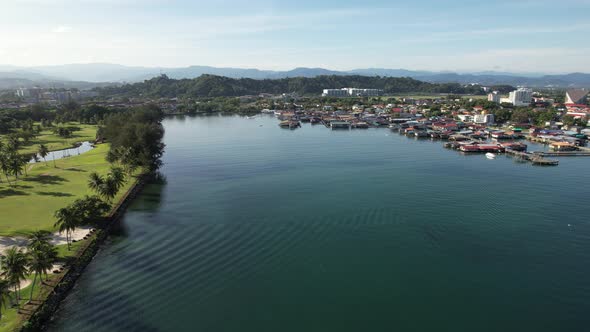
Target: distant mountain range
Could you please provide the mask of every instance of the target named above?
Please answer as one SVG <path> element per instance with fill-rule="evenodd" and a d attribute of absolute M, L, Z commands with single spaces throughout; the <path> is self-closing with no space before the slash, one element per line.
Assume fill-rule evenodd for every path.
<path fill-rule="evenodd" d="M 358 69 L 347 71 L 337 71 L 321 68 L 297 68 L 287 71 L 277 71 L 236 68 L 223 68 L 203 66 L 194 66 L 179 68 L 137 67 L 112 64 L 92 63 L 94 64 L 78 64 L 30 67 L 0 66 L 0 89 L 7 89 L 22 86 L 26 87 L 34 85 L 51 86 L 78 86 L 82 88 L 90 88 L 100 83 L 106 83 L 139 82 L 163 74 L 175 79 L 194 78 L 207 74 L 236 78 L 271 79 L 294 77 L 314 77 L 324 75 L 350 75 L 396 77 L 409 77 L 423 81 L 434 83 L 457 83 L 466 84 L 475 83 L 486 85 L 507 84 L 517 86 L 542 87 L 590 87 L 590 74 L 584 73 L 576 73 L 557 75 L 545 75 L 541 73 L 522 74 L 490 71 L 485 72 L 463 73 L 423 71 L 416 71 L 401 69 L 390 69 L 376 68 Z"/>

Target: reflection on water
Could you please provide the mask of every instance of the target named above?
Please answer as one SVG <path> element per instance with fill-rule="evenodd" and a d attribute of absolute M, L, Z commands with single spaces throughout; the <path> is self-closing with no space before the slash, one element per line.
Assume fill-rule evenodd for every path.
<path fill-rule="evenodd" d="M 38 154 L 39 162 L 40 162 L 57 160 L 73 156 L 76 156 L 92 150 L 94 147 L 90 142 L 86 141 L 80 144 L 80 146 L 73 148 L 55 151 L 51 151 L 43 160 Z M 35 163 L 35 157 L 28 163 Z"/>
<path fill-rule="evenodd" d="M 590 325 L 590 282 L 590 225 L 585 209 L 590 177 L 580 176 L 588 170 L 588 158 L 562 158 L 559 167 L 547 168 L 517 163 L 513 157 L 499 157 L 492 161 L 483 155 L 463 156 L 457 151 L 445 149 L 442 141 L 408 139 L 386 129 L 338 131 L 306 124 L 296 130 L 280 130 L 274 117 L 259 116 L 255 118 L 210 116 L 169 118 L 164 121 L 166 150 L 162 172 L 167 179 L 148 185 L 130 207 L 122 221 L 125 228 L 100 250 L 63 304 L 50 330 L 62 332 L 175 331 L 238 331 L 242 332 L 359 331 L 586 331 Z M 543 147 L 528 142 L 531 152 Z"/>
<path fill-rule="evenodd" d="M 166 180 L 166 176 L 159 172 L 157 172 L 153 177 L 148 180 L 148 182 L 138 197 L 134 199 L 133 203 L 130 209 L 135 212 L 157 213 L 163 200 L 164 193 L 164 189 L 167 183 Z M 128 236 L 128 228 L 127 224 L 123 222 L 119 222 L 112 227 L 112 232 L 111 234 L 113 238 L 124 238 Z"/>

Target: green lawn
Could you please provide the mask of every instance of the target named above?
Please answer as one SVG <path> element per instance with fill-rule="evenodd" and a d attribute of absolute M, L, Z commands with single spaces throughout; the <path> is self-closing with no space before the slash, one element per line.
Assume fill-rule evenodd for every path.
<path fill-rule="evenodd" d="M 72 243 L 70 248 L 68 251 L 68 247 L 67 244 L 60 245 L 56 246 L 56 247 L 58 251 L 58 255 L 57 260 L 60 261 L 66 261 L 71 258 L 75 256 L 77 252 L 85 243 L 89 239 L 84 239 L 79 241 Z"/>
<path fill-rule="evenodd" d="M 11 300 L 7 299 L 6 306 L 2 308 L 2 317 L 0 320 L 0 332 L 10 332 L 19 331 L 23 322 L 24 316 L 18 314 L 18 309 L 11 306 Z M 39 299 L 44 299 L 52 290 L 51 286 L 42 285 L 39 277 L 37 277 L 33 297 L 33 303 L 39 303 Z M 30 298 L 32 284 L 26 287 L 21 289 L 21 297 L 20 304 L 22 309 L 21 314 L 27 312 L 31 312 L 31 306 L 27 306 L 26 303 Z M 50 271 L 48 274 L 50 280 L 57 276 Z M 32 281 L 34 279 L 34 275 L 28 275 L 27 278 Z M 12 291 L 9 296 L 14 297 L 14 293 Z M 45 281 L 45 276 L 42 277 Z"/>
<path fill-rule="evenodd" d="M 94 194 L 87 188 L 87 180 L 90 173 L 94 171 L 104 175 L 110 170 L 110 165 L 105 159 L 108 148 L 108 144 L 101 144 L 95 149 L 78 156 L 62 159 L 56 161 L 57 168 L 53 168 L 53 162 L 32 164 L 29 165 L 28 176 L 20 178 L 15 186 L 13 177 L 11 180 L 14 186 L 9 186 L 3 176 L 0 185 L 0 236 L 8 236 L 21 235 L 36 230 L 43 229 L 52 231 L 55 220 L 53 216 L 54 212 L 60 208 L 65 207 L 76 199 L 84 196 Z M 115 200 L 119 199 L 129 188 L 133 184 L 130 178 Z"/>
<path fill-rule="evenodd" d="M 13 332 L 19 330 L 23 322 L 24 316 L 17 314 L 17 308 L 11 306 L 10 302 L 7 298 L 6 306 L 2 308 L 2 317 L 0 320 L 0 332 Z M 58 257 L 57 261 L 64 262 L 75 256 L 78 250 L 91 239 L 86 239 L 72 244 L 71 250 L 68 250 L 66 244 L 57 246 L 58 252 Z M 33 297 L 34 303 L 39 303 L 39 299 L 45 299 L 52 290 L 52 287 L 48 285 L 42 285 L 38 276 Z M 26 306 L 26 302 L 29 300 L 31 292 L 31 284 L 21 290 L 21 308 L 23 308 L 21 313 L 31 312 L 32 308 L 31 306 Z M 51 280 L 59 276 L 52 272 L 53 271 L 49 271 L 48 275 Z M 27 278 L 32 282 L 34 278 L 34 275 L 28 275 Z M 14 296 L 14 293 L 10 292 L 10 296 Z M 52 281 L 50 282 L 53 284 L 56 282 Z"/>
<path fill-rule="evenodd" d="M 50 151 L 61 150 L 72 147 L 75 142 L 94 141 L 96 137 L 97 126 L 95 125 L 80 124 L 76 122 L 72 122 L 65 125 L 70 126 L 75 126 L 81 128 L 81 130 L 76 132 L 69 138 L 65 139 L 53 133 L 51 128 L 44 130 L 36 137 L 19 149 L 19 152 L 24 153 L 33 153 L 37 151 L 40 144 L 45 144 Z"/>

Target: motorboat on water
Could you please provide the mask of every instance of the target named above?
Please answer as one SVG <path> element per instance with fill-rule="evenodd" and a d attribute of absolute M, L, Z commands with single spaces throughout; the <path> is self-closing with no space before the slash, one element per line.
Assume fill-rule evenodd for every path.
<path fill-rule="evenodd" d="M 493 153 L 489 153 L 489 152 L 485 154 L 486 158 L 489 159 L 495 159 L 496 157 L 497 156 Z"/>

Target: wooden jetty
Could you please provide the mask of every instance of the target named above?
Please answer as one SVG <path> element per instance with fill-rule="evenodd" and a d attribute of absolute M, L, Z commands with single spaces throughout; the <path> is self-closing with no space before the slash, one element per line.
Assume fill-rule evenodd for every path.
<path fill-rule="evenodd" d="M 301 125 L 299 121 L 289 120 L 284 120 L 286 121 L 282 121 L 279 123 L 279 127 L 283 128 L 294 129 L 300 127 L 301 127 Z"/>
<path fill-rule="evenodd" d="M 351 124 L 349 122 L 343 121 L 331 121 L 330 124 L 330 128 L 333 129 L 349 129 L 351 128 Z"/>
<path fill-rule="evenodd" d="M 553 152 L 535 152 L 533 153 L 542 156 L 566 157 L 585 156 L 590 157 L 590 152 L 580 151 L 557 151 Z"/>
<path fill-rule="evenodd" d="M 505 149 L 506 154 L 511 155 L 521 160 L 530 161 L 533 165 L 554 166 L 558 165 L 560 161 L 556 160 L 548 159 L 544 158 L 544 156 L 539 153 L 530 153 L 521 151 L 517 151 L 512 149 Z"/>

